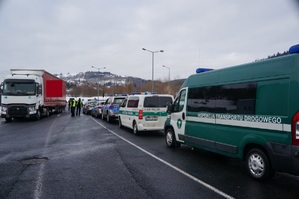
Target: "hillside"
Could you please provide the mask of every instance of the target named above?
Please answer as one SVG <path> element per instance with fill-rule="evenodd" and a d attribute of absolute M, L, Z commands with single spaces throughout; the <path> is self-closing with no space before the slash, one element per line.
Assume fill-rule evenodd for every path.
<path fill-rule="evenodd" d="M 107 72 L 88 71 L 86 72 L 81 72 L 77 74 L 53 74 L 67 82 L 67 92 L 69 96 L 77 97 L 80 96 L 96 96 L 98 92 L 97 90 L 99 86 L 99 95 L 104 96 L 102 95 L 121 94 L 126 94 L 137 91 L 140 92 L 147 91 L 151 91 L 151 81 L 136 77 L 127 76 L 125 77 L 114 74 Z M 167 93 L 169 92 L 174 95 L 178 91 L 184 80 L 183 78 L 178 80 L 174 80 L 170 82 L 170 90 L 168 90 L 168 82 L 163 82 L 159 80 L 155 81 L 155 92 L 160 93 Z M 96 83 L 99 82 L 99 85 Z"/>

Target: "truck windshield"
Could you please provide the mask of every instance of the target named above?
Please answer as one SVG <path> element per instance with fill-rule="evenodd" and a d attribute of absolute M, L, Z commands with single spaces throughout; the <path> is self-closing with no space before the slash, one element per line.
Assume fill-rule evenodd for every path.
<path fill-rule="evenodd" d="M 33 80 L 31 81 L 26 80 L 22 81 L 20 80 L 16 80 L 18 81 L 4 81 L 3 86 L 3 95 L 36 95 L 36 85 L 34 81 Z"/>

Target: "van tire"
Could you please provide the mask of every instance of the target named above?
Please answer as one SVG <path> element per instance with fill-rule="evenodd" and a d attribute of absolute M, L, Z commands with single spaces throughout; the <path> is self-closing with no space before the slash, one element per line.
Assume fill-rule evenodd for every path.
<path fill-rule="evenodd" d="M 135 121 L 133 123 L 133 132 L 135 135 L 139 135 L 139 133 L 137 125 Z"/>
<path fill-rule="evenodd" d="M 180 143 L 177 142 L 175 136 L 174 132 L 172 128 L 167 128 L 165 132 L 165 139 L 166 145 L 170 148 L 178 148 L 180 147 Z"/>
<path fill-rule="evenodd" d="M 251 177 L 255 179 L 260 181 L 264 181 L 274 176 L 275 172 L 275 170 L 273 170 L 271 166 L 268 158 L 266 154 L 261 150 L 257 148 L 253 148 L 247 153 L 246 158 L 246 167 L 248 172 Z"/>

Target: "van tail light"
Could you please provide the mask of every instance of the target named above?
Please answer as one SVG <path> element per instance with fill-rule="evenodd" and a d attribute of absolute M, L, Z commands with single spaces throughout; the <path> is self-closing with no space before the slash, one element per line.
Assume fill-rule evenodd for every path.
<path fill-rule="evenodd" d="M 138 119 L 142 120 L 143 118 L 143 110 L 139 110 L 138 115 Z"/>
<path fill-rule="evenodd" d="M 292 145 L 294 145 L 299 146 L 299 112 L 298 112 L 293 116 L 292 123 Z"/>

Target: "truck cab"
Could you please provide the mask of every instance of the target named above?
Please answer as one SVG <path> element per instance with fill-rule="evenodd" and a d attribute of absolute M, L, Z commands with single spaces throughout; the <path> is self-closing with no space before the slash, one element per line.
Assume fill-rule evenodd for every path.
<path fill-rule="evenodd" d="M 11 77 L 5 79 L 2 84 L 1 109 L 1 118 L 5 118 L 8 123 L 14 118 L 21 118 L 25 117 L 26 118 L 33 117 L 36 119 L 40 119 L 40 113 L 39 108 L 42 98 L 42 80 L 38 76 L 30 75 L 19 75 L 17 76 L 11 75 Z"/>

